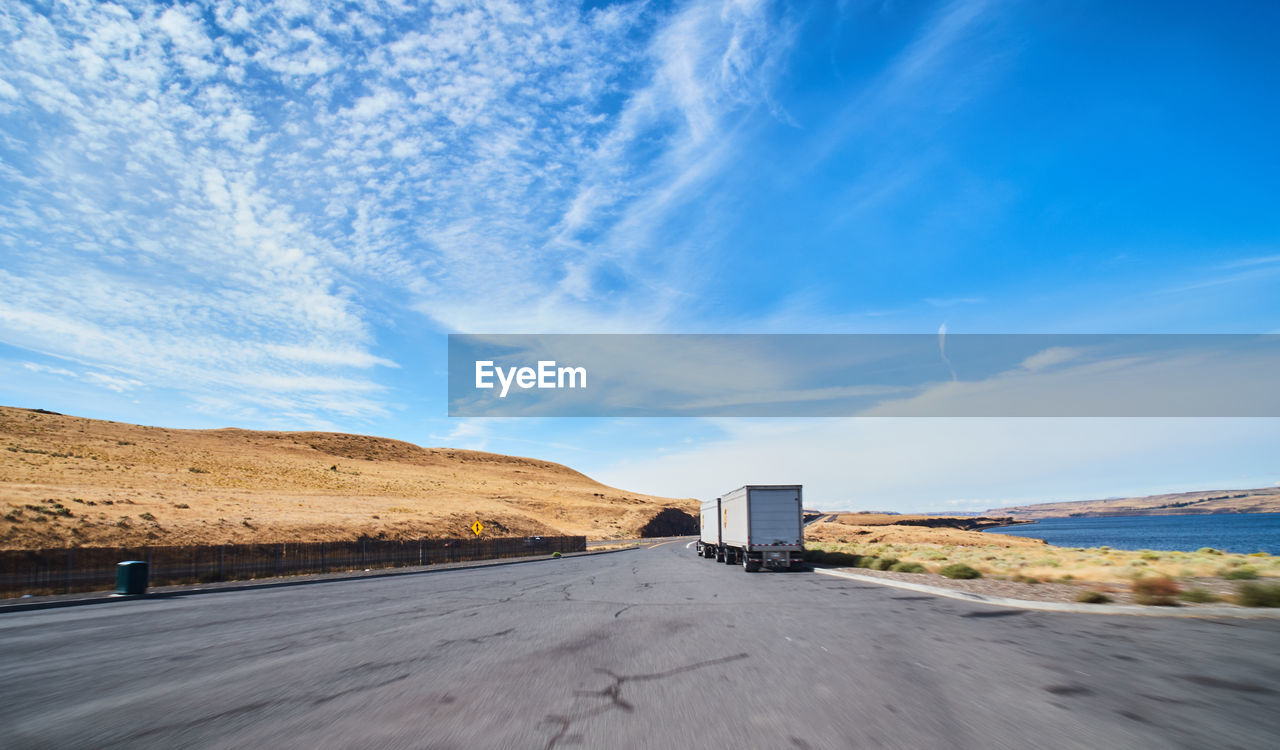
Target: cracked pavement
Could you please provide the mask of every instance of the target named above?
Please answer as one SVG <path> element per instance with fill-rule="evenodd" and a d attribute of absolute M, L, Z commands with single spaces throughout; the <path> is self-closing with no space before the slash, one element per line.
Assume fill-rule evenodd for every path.
<path fill-rule="evenodd" d="M 753 573 L 699 558 L 681 542 L 603 555 L 373 579 L 331 581 L 286 588 L 232 591 L 0 615 L 0 744 L 7 748 L 242 747 L 534 748 L 671 747 L 691 744 L 754 748 L 1267 748 L 1280 746 L 1280 716 L 1273 709 L 1280 691 L 1280 622 L 1149 619 L 1005 610 L 807 573 Z"/>

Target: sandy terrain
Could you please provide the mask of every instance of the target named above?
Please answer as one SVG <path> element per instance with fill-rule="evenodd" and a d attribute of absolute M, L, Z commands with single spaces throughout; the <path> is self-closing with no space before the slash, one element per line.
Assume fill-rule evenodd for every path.
<path fill-rule="evenodd" d="M 13 549 L 73 545 L 200 544 L 352 539 L 361 536 L 400 538 L 465 536 L 476 519 L 486 524 L 486 535 L 513 536 L 567 534 L 601 538 L 635 538 L 644 524 L 665 507 L 697 514 L 697 501 L 636 494 L 605 486 L 563 465 L 540 460 L 472 451 L 422 447 L 392 439 L 333 433 L 163 429 L 0 407 L 0 548 Z"/>
<path fill-rule="evenodd" d="M 839 521 L 812 523 L 804 529 L 806 542 L 828 542 L 864 545 L 892 544 L 965 545 L 981 547 L 1043 548 L 1047 546 L 1042 540 L 1006 535 L 947 528 L 933 528 L 905 525 L 894 525 L 890 522 L 862 523 L 855 524 L 842 522 L 846 519 L 861 520 L 861 514 L 842 514 Z M 882 516 L 886 519 L 901 518 L 896 516 Z"/>

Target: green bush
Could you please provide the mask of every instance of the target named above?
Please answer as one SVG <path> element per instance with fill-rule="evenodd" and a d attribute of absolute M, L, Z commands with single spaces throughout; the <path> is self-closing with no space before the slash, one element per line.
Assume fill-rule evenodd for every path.
<path fill-rule="evenodd" d="M 881 557 L 879 558 L 875 558 L 874 562 L 866 567 L 871 569 L 885 571 L 889 570 L 900 561 L 896 558 L 888 557 Z"/>
<path fill-rule="evenodd" d="M 945 566 L 938 572 L 945 577 L 953 579 L 974 579 L 982 577 L 981 572 L 968 565 L 961 563 L 956 563 Z"/>
<path fill-rule="evenodd" d="M 1195 603 L 1206 603 L 1218 601 L 1219 597 L 1206 589 L 1198 588 L 1192 588 L 1184 591 L 1180 594 L 1180 598 L 1184 601 Z"/>
<path fill-rule="evenodd" d="M 560 558 L 562 557 L 562 553 L 558 551 L 552 553 L 551 557 L 554 558 Z"/>
<path fill-rule="evenodd" d="M 891 567 L 890 570 L 895 572 L 910 573 L 923 573 L 927 572 L 925 567 L 919 563 L 913 562 L 898 562 Z"/>
<path fill-rule="evenodd" d="M 1280 583 L 1256 583 L 1251 582 L 1241 584 L 1238 590 L 1237 601 L 1240 605 L 1248 607 L 1280 607 Z"/>
<path fill-rule="evenodd" d="M 804 552 L 804 559 L 809 562 L 850 567 L 866 567 L 859 564 L 864 559 L 858 555 L 845 552 L 829 551 L 818 549 L 811 549 Z"/>
<path fill-rule="evenodd" d="M 1178 604 L 1175 598 L 1180 592 L 1180 587 L 1177 582 L 1169 578 L 1161 577 L 1149 577 L 1135 580 L 1131 586 L 1135 602 L 1142 605 L 1159 606 L 1172 606 Z"/>
<path fill-rule="evenodd" d="M 1041 583 L 1040 579 L 1033 576 L 1029 576 L 1021 574 L 1014 574 L 1009 580 L 1013 582 L 1033 584 L 1037 584 Z"/>
<path fill-rule="evenodd" d="M 1256 568 L 1249 566 L 1242 566 L 1230 569 L 1225 569 L 1220 572 L 1221 577 L 1228 580 L 1253 580 L 1258 578 L 1258 573 Z"/>
<path fill-rule="evenodd" d="M 1101 604 L 1108 603 L 1112 601 L 1110 597 L 1101 592 L 1093 590 L 1086 590 L 1081 592 L 1075 597 L 1075 601 L 1080 603 Z"/>

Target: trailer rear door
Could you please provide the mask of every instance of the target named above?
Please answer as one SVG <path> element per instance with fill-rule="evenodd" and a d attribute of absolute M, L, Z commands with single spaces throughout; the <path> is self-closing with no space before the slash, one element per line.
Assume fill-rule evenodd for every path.
<path fill-rule="evenodd" d="M 752 547 L 785 545 L 790 546 L 799 546 L 802 542 L 800 492 L 798 488 L 779 488 L 775 489 L 750 489 L 750 543 Z"/>

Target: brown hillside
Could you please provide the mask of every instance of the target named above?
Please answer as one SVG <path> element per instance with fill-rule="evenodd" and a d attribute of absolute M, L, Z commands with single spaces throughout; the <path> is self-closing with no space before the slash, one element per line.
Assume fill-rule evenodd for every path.
<path fill-rule="evenodd" d="M 1007 515 L 1022 519 L 1033 519 L 1055 517 L 1125 516 L 1140 515 L 1186 515 L 1236 513 L 1267 513 L 1280 512 L 1280 486 L 1254 489 L 1215 490 L 1096 500 L 1047 503 L 1008 507 L 986 511 L 986 515 Z"/>
<path fill-rule="evenodd" d="M 626 492 L 600 484 L 562 464 L 468 450 L 425 448 L 393 439 L 334 433 L 164 429 L 0 407 L 0 549 L 77 545 L 204 544 L 349 539 L 364 535 L 389 538 L 462 537 L 476 519 L 486 524 L 486 537 L 567 534 L 601 538 L 633 538 L 659 511 L 669 507 L 697 514 L 697 503 Z"/>
<path fill-rule="evenodd" d="M 1001 534 L 986 534 L 975 530 L 875 522 L 859 523 L 861 514 L 840 514 L 836 521 L 813 523 L 805 528 L 806 542 L 850 543 L 864 545 L 877 544 L 920 544 L 991 547 L 1042 547 L 1046 544 L 1041 540 Z"/>

